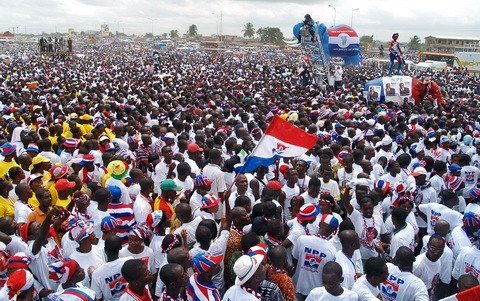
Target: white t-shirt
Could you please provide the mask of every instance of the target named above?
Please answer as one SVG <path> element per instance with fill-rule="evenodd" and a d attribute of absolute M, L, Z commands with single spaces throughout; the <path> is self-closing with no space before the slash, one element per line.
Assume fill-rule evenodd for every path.
<path fill-rule="evenodd" d="M 323 266 L 328 262 L 333 260 L 337 251 L 332 243 L 320 237 L 311 235 L 301 235 L 294 246 L 292 252 L 292 256 L 298 260 L 295 273 L 292 279 L 296 288 L 296 292 L 306 296 L 313 288 L 323 286 L 322 275 Z"/>
<path fill-rule="evenodd" d="M 133 211 L 136 223 L 140 225 L 144 224 L 146 221 L 147 217 L 151 212 L 152 214 L 152 207 L 148 200 L 141 194 L 137 194 L 135 201 L 133 204 Z"/>
<path fill-rule="evenodd" d="M 472 212 L 476 214 L 480 214 L 480 205 L 476 203 L 469 203 L 466 207 L 464 211 L 465 213 L 470 212 Z"/>
<path fill-rule="evenodd" d="M 157 271 L 159 271 L 160 267 L 160 265 L 165 257 L 166 257 L 166 252 L 165 254 L 162 250 L 161 245 L 165 236 L 161 236 L 157 234 L 153 234 L 149 247 L 153 250 L 154 254 L 154 266 Z"/>
<path fill-rule="evenodd" d="M 421 279 L 409 272 L 402 272 L 394 265 L 390 263 L 387 263 L 389 275 L 386 281 L 380 285 L 380 292 L 384 301 L 388 300 L 389 301 L 428 301 L 429 297 L 426 286 Z"/>
<path fill-rule="evenodd" d="M 95 292 L 97 299 L 103 298 L 103 300 L 119 300 L 119 299 L 125 290 L 127 285 L 127 281 L 123 277 L 121 274 L 121 269 L 124 262 L 130 259 L 134 259 L 131 257 L 126 257 L 124 258 L 118 258 L 117 260 L 105 263 L 99 267 L 93 272 L 92 277 L 92 282 L 91 287 Z"/>
<path fill-rule="evenodd" d="M 61 243 L 62 249 L 62 253 L 65 258 L 69 258 L 74 251 L 79 247 L 79 244 L 75 241 L 70 239 L 70 232 L 71 231 L 67 232 L 62 236 Z"/>
<path fill-rule="evenodd" d="M 200 216 L 193 219 L 193 220 L 188 223 L 186 223 L 182 224 L 179 228 L 175 229 L 174 234 L 181 234 L 182 230 L 186 228 L 187 234 L 187 244 L 190 245 L 195 243 L 196 241 L 195 237 L 195 233 L 199 223 L 203 220 Z"/>
<path fill-rule="evenodd" d="M 128 257 L 133 257 L 134 259 L 138 259 L 142 260 L 149 269 L 153 275 L 156 272 L 154 254 L 153 250 L 149 247 L 148 246 L 144 246 L 143 252 L 136 254 L 131 253 L 128 249 L 128 244 L 121 249 L 119 253 L 119 257 L 123 258 Z"/>
<path fill-rule="evenodd" d="M 439 283 L 440 279 L 440 275 L 442 268 L 446 269 L 449 267 L 442 267 L 441 260 L 439 259 L 435 262 L 433 262 L 427 258 L 426 253 L 422 253 L 416 257 L 416 259 L 413 265 L 413 274 L 418 277 L 423 281 L 429 291 L 432 287 L 436 287 Z"/>
<path fill-rule="evenodd" d="M 99 267 L 104 264 L 103 258 L 99 257 L 96 252 L 91 251 L 87 253 L 81 253 L 76 250 L 69 256 L 78 262 L 79 266 L 83 268 L 85 272 L 85 278 L 82 282 L 83 285 L 90 287 L 90 275 L 92 275 L 93 271 Z"/>
<path fill-rule="evenodd" d="M 465 186 L 464 191 L 468 191 L 473 188 L 477 187 L 478 178 L 480 175 L 480 169 L 474 166 L 470 166 L 468 165 L 466 166 L 462 166 L 462 171 L 460 172 L 460 176 L 462 177 L 465 184 Z"/>
<path fill-rule="evenodd" d="M 249 293 L 240 286 L 238 285 L 234 285 L 228 289 L 222 299 L 222 301 L 260 301 L 260 299 Z"/>
<path fill-rule="evenodd" d="M 374 244 L 378 238 L 380 234 L 381 229 L 383 222 L 382 218 L 374 214 L 371 218 L 363 218 L 363 216 L 358 210 L 354 209 L 351 215 L 349 216 L 354 226 L 356 231 L 360 238 L 361 245 L 360 250 L 362 257 L 365 260 L 371 257 L 374 257 L 378 255 L 375 249 Z M 376 236 L 373 230 L 373 229 L 376 229 Z"/>
<path fill-rule="evenodd" d="M 440 258 L 439 261 L 441 262 L 442 268 L 440 275 L 440 280 L 445 284 L 449 284 L 451 280 L 451 276 L 454 263 L 453 258 L 453 252 L 449 247 L 448 245 L 445 245 L 444 252 Z M 422 238 L 423 246 L 421 252 L 422 253 L 426 252 L 428 242 L 431 236 L 427 235 L 426 235 Z"/>
<path fill-rule="evenodd" d="M 342 283 L 343 288 L 351 290 L 356 280 L 357 273 L 362 273 L 363 271 L 357 269 L 355 264 L 359 259 L 361 262 L 361 257 L 360 253 L 357 249 L 353 254 L 352 258 L 350 258 L 341 251 L 338 251 L 335 255 L 334 261 L 341 265 L 343 273 L 343 277 L 344 279 Z"/>
<path fill-rule="evenodd" d="M 466 233 L 464 231 L 462 227 L 464 226 L 460 225 L 453 229 L 448 238 L 447 241 L 448 246 L 452 249 L 453 255 L 453 262 L 455 262 L 458 256 L 462 249 L 472 246 L 472 244 Z"/>
<path fill-rule="evenodd" d="M 6 247 L 6 250 L 9 255 L 14 255 L 19 252 L 26 252 L 28 247 L 28 245 L 19 237 L 15 235 L 10 235 L 11 241 Z"/>
<path fill-rule="evenodd" d="M 132 202 L 127 188 L 123 182 L 112 177 L 111 177 L 106 180 L 105 187 L 107 188 L 111 186 L 115 186 L 119 187 L 121 191 L 120 202 L 124 204 L 131 204 Z"/>
<path fill-rule="evenodd" d="M 415 232 L 412 226 L 408 223 L 406 223 L 406 227 L 393 234 L 390 244 L 390 251 L 389 255 L 393 258 L 395 256 L 396 252 L 400 247 L 405 246 L 409 247 L 412 251 L 414 250 L 415 246 Z"/>
<path fill-rule="evenodd" d="M 32 260 L 29 266 L 29 268 L 34 276 L 35 275 L 37 279 L 45 288 L 50 289 L 56 291 L 58 284 L 57 282 L 50 279 L 48 265 L 59 261 L 63 259 L 60 249 L 51 238 L 46 245 L 42 246 L 38 253 L 34 255 L 32 252 L 34 242 L 33 240 L 29 241 L 27 250 L 26 255 Z"/>
<path fill-rule="evenodd" d="M 323 287 L 318 287 L 313 289 L 308 295 L 305 301 L 320 301 L 318 300 L 327 301 L 332 301 L 336 300 L 347 301 L 357 301 L 358 297 L 357 293 L 344 288 L 342 294 L 338 296 L 331 295 L 331 294 L 326 291 L 325 287 L 321 286 Z"/>
<path fill-rule="evenodd" d="M 379 299 L 376 297 L 380 294 L 380 290 L 378 288 L 371 285 L 366 278 L 366 275 L 362 275 L 359 279 L 357 279 L 352 288 L 352 291 L 356 292 L 358 295 L 358 300 L 361 301 L 376 301 Z"/>
<path fill-rule="evenodd" d="M 453 230 L 457 226 L 463 224 L 463 216 L 462 214 L 447 207 L 441 204 L 435 203 L 428 203 L 426 204 L 421 204 L 418 206 L 419 210 L 423 212 L 427 217 L 427 233 L 431 236 L 434 232 L 434 227 L 437 221 L 441 219 L 447 221 L 450 225 L 450 230 Z"/>
<path fill-rule="evenodd" d="M 28 216 L 33 210 L 26 204 L 18 200 L 14 203 L 14 219 L 16 223 L 25 223 L 27 220 Z"/>
<path fill-rule="evenodd" d="M 415 204 L 422 205 L 420 204 L 437 203 L 437 194 L 434 188 L 430 186 L 427 187 L 422 189 L 417 189 L 417 194 L 414 199 Z M 417 223 L 419 227 L 423 228 L 427 227 L 427 223 L 419 216 L 416 217 Z"/>
<path fill-rule="evenodd" d="M 324 179 L 319 179 L 321 180 L 320 193 L 329 193 L 337 202 L 340 198 L 340 193 L 339 186 L 337 182 L 331 179 L 326 183 L 322 180 Z"/>
<path fill-rule="evenodd" d="M 240 196 L 241 196 L 237 191 L 233 191 L 235 192 L 232 192 L 228 200 L 229 202 L 230 208 L 234 208 L 235 206 L 235 200 Z M 247 191 L 243 196 L 245 196 L 249 198 L 251 203 L 251 207 L 252 209 L 255 203 L 255 198 L 252 193 L 251 193 Z"/>
<path fill-rule="evenodd" d="M 439 195 L 440 191 L 446 189 L 445 182 L 441 176 L 435 174 L 432 178 L 431 176 L 430 183 L 431 185 L 435 190 L 437 194 L 437 196 Z"/>
<path fill-rule="evenodd" d="M 289 220 L 292 218 L 291 215 L 291 201 L 294 196 L 298 196 L 300 193 L 300 188 L 295 184 L 293 188 L 291 188 L 286 185 L 282 186 L 282 191 L 284 191 L 286 197 L 285 198 L 283 209 L 284 209 L 284 214 L 285 220 Z"/>
<path fill-rule="evenodd" d="M 471 247 L 466 247 L 462 249 L 456 260 L 452 273 L 452 277 L 458 280 L 459 277 L 464 274 L 470 274 L 480 280 L 480 250 L 474 246 L 469 246 Z"/>
<path fill-rule="evenodd" d="M 207 164 L 203 169 L 203 175 L 212 182 L 211 188 L 209 192 L 213 193 L 214 195 L 218 197 L 220 192 L 221 193 L 225 192 L 227 188 L 224 173 L 218 165 L 212 164 Z M 216 218 L 220 219 L 224 212 L 224 205 L 222 204 L 219 209 L 217 213 L 215 214 Z"/>
<path fill-rule="evenodd" d="M 389 215 L 382 226 L 381 233 L 382 234 L 389 234 L 393 232 L 395 228 L 392 221 L 391 216 L 392 215 Z M 415 234 L 417 234 L 419 230 L 416 220 L 415 215 L 412 210 L 408 215 L 406 219 L 406 222 L 412 226 L 414 230 Z"/>

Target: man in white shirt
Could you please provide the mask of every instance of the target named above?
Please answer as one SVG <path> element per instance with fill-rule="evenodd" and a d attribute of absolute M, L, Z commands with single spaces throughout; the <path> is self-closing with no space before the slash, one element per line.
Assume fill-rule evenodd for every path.
<path fill-rule="evenodd" d="M 223 199 L 223 194 L 227 188 L 226 186 L 225 177 L 223 172 L 220 167 L 222 160 L 222 154 L 220 150 L 216 149 L 212 149 L 209 154 L 210 163 L 203 168 L 203 174 L 206 178 L 212 182 L 211 188 L 209 192 L 210 192 L 219 197 Z M 219 211 L 215 215 L 216 219 L 220 219 L 224 212 L 224 206 L 220 206 Z"/>
<path fill-rule="evenodd" d="M 292 254 L 296 268 L 293 278 L 297 293 L 303 296 L 307 296 L 313 288 L 323 286 L 321 273 L 326 263 L 333 260 L 337 251 L 333 243 L 329 241 L 333 234 L 338 228 L 339 224 L 337 219 L 332 215 L 323 215 L 320 222 L 317 235 L 301 235 L 297 240 L 293 247 Z"/>
<path fill-rule="evenodd" d="M 227 290 L 222 300 L 225 301 L 235 301 L 239 300 L 246 301 L 260 301 L 260 297 L 257 292 L 259 285 L 265 278 L 266 271 L 263 265 L 264 255 L 255 255 L 251 256 L 247 255 L 242 255 L 235 263 L 233 269 L 237 277 L 236 276 L 235 284 Z"/>
<path fill-rule="evenodd" d="M 458 280 L 461 275 L 466 274 L 470 274 L 476 278 L 480 280 L 480 250 L 478 245 L 474 245 L 472 246 L 463 248 L 457 258 L 452 272 L 452 277 Z"/>
<path fill-rule="evenodd" d="M 392 238 L 390 242 L 390 256 L 393 258 L 400 247 L 405 246 L 409 247 L 412 250 L 414 250 L 415 244 L 415 232 L 412 225 L 406 222 L 406 219 L 409 213 L 404 209 L 400 207 L 394 207 L 392 211 L 392 222 L 395 228 Z"/>
<path fill-rule="evenodd" d="M 345 289 L 351 290 L 356 280 L 362 273 L 362 271 L 357 269 L 355 262 L 361 261 L 361 256 L 359 250 L 360 246 L 359 237 L 357 233 L 353 230 L 345 230 L 340 232 L 338 236 L 342 245 L 342 250 L 338 251 L 335 255 L 334 261 L 340 264 L 342 268 L 343 274 L 343 280 L 341 284 Z"/>
<path fill-rule="evenodd" d="M 105 240 L 105 253 L 108 261 L 96 269 L 93 273 L 91 277 L 92 280 L 91 287 L 95 292 L 97 300 L 103 299 L 104 300 L 118 300 L 125 290 L 127 285 L 127 282 L 121 274 L 121 269 L 124 262 L 134 257 L 129 257 L 119 258 L 119 252 L 122 248 L 122 241 L 118 236 L 112 235 Z"/>
<path fill-rule="evenodd" d="M 464 248 L 472 246 L 472 243 L 475 239 L 474 234 L 480 230 L 480 216 L 479 216 L 472 212 L 466 212 L 463 217 L 462 224 L 463 225 L 459 225 L 453 229 L 448 240 L 448 246 L 452 249 L 453 253 L 453 261 L 455 262 L 459 254 Z"/>
<path fill-rule="evenodd" d="M 358 279 L 357 279 L 352 288 L 352 291 L 356 292 L 359 297 L 359 301 L 375 301 L 379 299 L 380 294 L 379 285 L 387 280 L 389 274 L 387 265 L 384 260 L 378 257 L 373 257 L 366 260 L 364 266 L 364 270 L 365 274 Z"/>
<path fill-rule="evenodd" d="M 148 215 L 152 212 L 153 201 L 151 197 L 151 193 L 153 193 L 154 187 L 154 181 L 150 178 L 146 177 L 141 179 L 139 183 L 140 185 L 140 193 L 136 197 L 135 201 L 133 204 L 133 211 L 136 223 L 140 225 L 145 223 Z"/>
<path fill-rule="evenodd" d="M 436 292 L 439 288 L 440 281 L 446 284 L 450 283 L 451 273 L 448 272 L 451 268 L 451 266 L 444 266 L 440 259 L 444 252 L 445 246 L 445 239 L 437 234 L 431 236 L 427 245 L 427 251 L 417 256 L 413 266 L 413 274 L 421 279 L 425 284 L 430 296 L 435 296 Z M 446 273 L 442 273 L 442 271 L 448 271 Z"/>
<path fill-rule="evenodd" d="M 204 219 L 200 216 L 193 218 L 190 205 L 183 203 L 179 203 L 175 208 L 175 214 L 177 218 L 183 224 L 175 230 L 173 234 L 180 234 L 184 228 L 187 232 L 187 245 L 192 246 L 196 242 L 195 237 L 195 232 L 197 228 L 199 223 Z"/>
<path fill-rule="evenodd" d="M 397 251 L 394 260 L 397 265 L 387 263 L 389 274 L 387 280 L 380 285 L 380 292 L 383 300 L 396 301 L 409 301 L 413 300 L 418 301 L 428 301 L 429 299 L 428 293 L 425 285 L 422 280 L 412 274 L 413 266 L 415 259 L 413 251 L 407 247 L 400 247 Z"/>
<path fill-rule="evenodd" d="M 447 221 L 450 225 L 451 230 L 462 223 L 463 215 L 455 210 L 451 209 L 453 206 L 457 205 L 459 200 L 455 193 L 451 190 L 443 190 L 440 194 L 441 204 L 435 203 L 427 203 L 421 204 L 417 206 L 417 211 L 418 215 L 427 225 L 427 233 L 431 236 L 434 232 L 434 228 L 436 221 L 442 219 Z"/>
<path fill-rule="evenodd" d="M 342 268 L 339 263 L 333 262 L 327 262 L 324 267 L 322 271 L 322 279 L 324 279 L 324 287 L 317 287 L 310 291 L 305 301 L 313 301 L 320 300 L 331 301 L 335 300 L 348 301 L 357 301 L 358 297 L 357 293 L 344 288 L 341 286 L 342 278 Z"/>

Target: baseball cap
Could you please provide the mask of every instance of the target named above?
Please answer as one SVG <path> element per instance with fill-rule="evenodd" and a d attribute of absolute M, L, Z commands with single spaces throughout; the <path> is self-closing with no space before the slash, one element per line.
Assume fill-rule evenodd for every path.
<path fill-rule="evenodd" d="M 213 194 L 214 193 L 209 193 L 201 198 L 201 204 L 202 202 L 201 208 L 204 209 L 210 208 L 214 207 L 220 203 L 221 199 Z"/>
<path fill-rule="evenodd" d="M 187 146 L 187 148 L 188 152 L 195 153 L 193 152 L 203 151 L 203 147 L 202 149 L 198 144 L 192 143 Z"/>
<path fill-rule="evenodd" d="M 117 200 L 120 199 L 122 193 L 120 188 L 118 186 L 112 185 L 113 186 L 108 186 L 108 190 L 110 191 L 113 200 Z"/>
<path fill-rule="evenodd" d="M 322 214 L 320 219 L 320 223 L 325 223 L 327 224 L 334 229 L 338 229 L 339 225 L 339 221 L 337 218 L 330 214 Z"/>
<path fill-rule="evenodd" d="M 314 205 L 309 203 L 310 204 L 306 204 L 302 205 L 299 212 L 296 216 L 297 220 L 302 222 L 305 221 L 313 221 L 319 213 L 319 212 L 318 208 Z"/>
<path fill-rule="evenodd" d="M 40 155 L 36 155 L 32 160 L 32 162 L 30 166 L 29 167 L 31 171 L 34 167 L 34 166 L 42 163 L 46 163 L 50 162 L 50 159 L 46 158 L 47 157 Z"/>
<path fill-rule="evenodd" d="M 218 265 L 222 262 L 224 258 L 224 254 L 222 252 L 214 253 L 204 252 L 200 252 L 195 255 L 192 259 L 192 264 L 194 271 L 200 274 L 202 274 L 208 272 L 213 266 Z"/>
<path fill-rule="evenodd" d="M 385 136 L 382 140 L 381 142 L 383 146 L 386 146 L 392 144 L 392 142 L 393 142 L 391 137 L 389 136 Z"/>
<path fill-rule="evenodd" d="M 440 138 L 440 144 L 447 143 L 445 142 L 450 142 L 450 138 L 449 138 L 446 136 L 442 135 Z"/>
<path fill-rule="evenodd" d="M 52 179 L 57 180 L 63 177 L 68 173 L 69 169 L 67 165 L 55 165 L 51 167 L 49 171 L 52 178 Z"/>
<path fill-rule="evenodd" d="M 201 174 L 200 174 L 196 176 L 194 180 L 194 186 L 196 187 L 207 186 L 212 185 L 213 182 Z"/>
<path fill-rule="evenodd" d="M 423 167 L 416 167 L 411 174 L 412 176 L 416 177 L 422 175 L 427 175 L 427 172 L 425 168 Z"/>
<path fill-rule="evenodd" d="M 450 172 L 456 172 L 461 170 L 463 168 L 459 165 L 457 164 L 454 164 L 450 165 L 448 169 L 449 169 Z"/>
<path fill-rule="evenodd" d="M 268 180 L 266 187 L 272 190 L 277 191 L 281 190 L 282 188 L 282 184 L 278 181 L 274 180 L 270 180 L 269 182 Z"/>
<path fill-rule="evenodd" d="M 162 141 L 166 141 L 170 139 L 174 139 L 176 138 L 174 133 L 170 132 L 167 132 L 161 139 Z"/>
<path fill-rule="evenodd" d="M 9 143 L 9 142 L 5 142 L 0 148 L 1 148 L 1 152 L 0 154 L 5 157 L 6 156 L 8 156 L 12 154 L 16 151 L 16 146 Z"/>
<path fill-rule="evenodd" d="M 171 190 L 179 191 L 183 189 L 175 183 L 174 180 L 170 179 L 165 179 L 167 180 L 162 181 L 160 187 L 161 190 L 168 191 L 173 191 Z"/>
<path fill-rule="evenodd" d="M 151 228 L 153 228 L 157 226 L 161 221 L 163 216 L 163 211 L 159 210 L 155 211 L 154 211 L 148 215 L 146 221 L 146 225 Z"/>
<path fill-rule="evenodd" d="M 63 178 L 56 181 L 55 185 L 55 189 L 58 191 L 63 191 L 67 189 L 75 187 L 76 183 L 73 181 L 68 181 L 67 179 L 63 179 Z"/>
<path fill-rule="evenodd" d="M 255 273 L 260 265 L 261 265 L 265 256 L 259 255 L 250 256 L 248 255 L 242 255 L 235 263 L 233 269 L 237 277 L 236 276 L 235 285 L 241 285 L 248 281 Z"/>
<path fill-rule="evenodd" d="M 106 216 L 101 220 L 101 224 L 100 224 L 102 232 L 109 232 L 114 230 L 117 228 L 118 224 L 117 220 L 113 217 L 109 215 L 107 216 Z"/>

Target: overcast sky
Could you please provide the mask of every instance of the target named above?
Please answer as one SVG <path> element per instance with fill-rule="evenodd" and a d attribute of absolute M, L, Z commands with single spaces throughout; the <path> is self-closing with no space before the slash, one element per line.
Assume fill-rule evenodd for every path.
<path fill-rule="evenodd" d="M 154 34 L 160 34 L 176 28 L 181 34 L 186 32 L 190 24 L 197 24 L 199 33 L 209 35 L 217 32 L 217 16 L 223 12 L 223 34 L 240 35 L 245 23 L 252 22 L 256 28 L 263 27 L 279 27 L 287 38 L 292 36 L 292 28 L 294 24 L 302 21 L 305 14 L 309 12 L 316 21 L 332 26 L 334 21 L 334 9 L 329 4 L 336 8 L 336 24 L 350 24 L 353 9 L 360 8 L 354 12 L 353 25 L 359 35 L 374 35 L 374 39 L 387 40 L 395 30 L 400 33 L 400 41 L 406 41 L 415 34 L 423 38 L 429 35 L 440 35 L 474 37 L 480 36 L 480 6 L 478 0 L 426 0 L 405 0 L 401 1 L 385 0 L 315 0 L 149 0 L 0 0 L 0 31 L 11 30 L 15 26 L 15 31 L 31 33 L 52 32 L 57 31 L 66 32 L 68 28 L 73 28 L 77 31 L 88 30 L 99 30 L 102 23 L 108 23 L 112 32 L 118 30 L 127 33 L 143 34 L 152 31 L 152 22 Z"/>

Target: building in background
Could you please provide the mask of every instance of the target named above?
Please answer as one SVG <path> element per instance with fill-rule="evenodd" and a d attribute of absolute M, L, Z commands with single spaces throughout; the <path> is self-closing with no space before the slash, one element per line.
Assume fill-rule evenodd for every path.
<path fill-rule="evenodd" d="M 448 53 L 461 52 L 480 52 L 480 38 L 476 37 L 457 37 L 435 36 L 429 36 L 425 38 L 425 42 L 426 50 L 432 52 Z"/>

